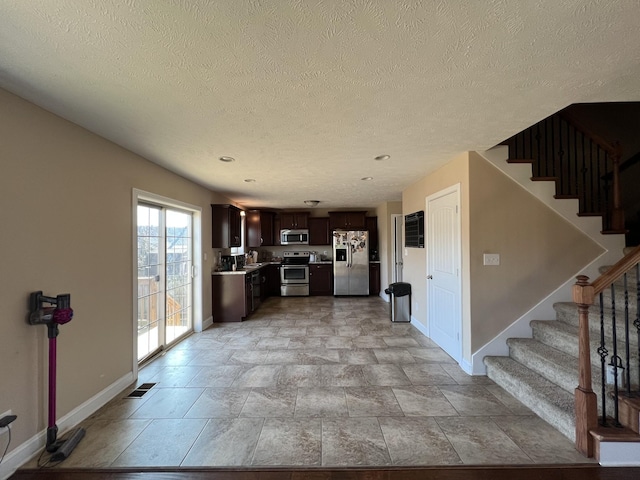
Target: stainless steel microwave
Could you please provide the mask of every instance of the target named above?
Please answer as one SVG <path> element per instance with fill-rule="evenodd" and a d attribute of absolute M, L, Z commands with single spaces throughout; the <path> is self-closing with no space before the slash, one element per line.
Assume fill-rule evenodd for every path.
<path fill-rule="evenodd" d="M 284 229 L 280 231 L 280 241 L 281 245 L 309 245 L 309 229 Z"/>

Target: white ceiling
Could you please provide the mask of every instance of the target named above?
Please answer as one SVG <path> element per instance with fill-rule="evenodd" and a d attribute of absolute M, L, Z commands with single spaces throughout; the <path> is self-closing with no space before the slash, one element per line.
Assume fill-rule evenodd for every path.
<path fill-rule="evenodd" d="M 373 207 L 383 202 L 401 200 L 401 191 L 462 151 L 486 149 L 569 104 L 580 102 L 640 100 L 640 8 L 637 0 L 263 0 L 174 1 L 145 0 L 1 0 L 0 5 L 0 86 L 244 205 L 302 209 L 304 199 L 320 199 L 322 208 Z M 228 165 L 217 160 L 224 155 L 237 159 Z M 389 161 L 374 161 L 380 154 L 392 155 Z"/>

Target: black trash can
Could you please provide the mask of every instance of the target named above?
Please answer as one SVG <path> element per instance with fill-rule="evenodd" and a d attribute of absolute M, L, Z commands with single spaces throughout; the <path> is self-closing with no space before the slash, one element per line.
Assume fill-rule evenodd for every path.
<path fill-rule="evenodd" d="M 391 322 L 410 322 L 411 312 L 411 286 L 409 283 L 401 282 L 397 282 L 389 285 L 388 289 L 385 289 L 385 293 L 391 296 L 390 302 Z"/>

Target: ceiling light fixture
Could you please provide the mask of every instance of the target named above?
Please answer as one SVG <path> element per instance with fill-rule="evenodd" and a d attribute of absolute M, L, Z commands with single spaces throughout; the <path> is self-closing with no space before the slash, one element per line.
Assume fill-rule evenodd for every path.
<path fill-rule="evenodd" d="M 309 206 L 313 207 L 317 206 L 320 202 L 319 200 L 305 200 L 304 203 Z"/>
<path fill-rule="evenodd" d="M 391 157 L 389 156 L 391 155 L 385 154 L 374 157 L 376 158 L 373 159 L 377 161 L 382 161 L 387 160 Z"/>
<path fill-rule="evenodd" d="M 236 160 L 232 157 L 226 156 L 223 156 L 219 157 L 219 160 L 226 163 L 234 162 Z"/>
<path fill-rule="evenodd" d="M 373 180 L 373 177 L 372 177 L 368 176 L 370 177 L 364 177 L 360 179 L 363 181 L 368 181 Z"/>
<path fill-rule="evenodd" d="M 249 183 L 255 183 L 256 181 L 255 179 L 249 178 L 247 179 L 245 179 L 244 182 Z"/>

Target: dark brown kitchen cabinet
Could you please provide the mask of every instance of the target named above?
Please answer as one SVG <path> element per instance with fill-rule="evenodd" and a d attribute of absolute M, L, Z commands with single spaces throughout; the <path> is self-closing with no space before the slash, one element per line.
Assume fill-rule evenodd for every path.
<path fill-rule="evenodd" d="M 237 247 L 241 246 L 241 220 L 240 209 L 230 204 L 212 204 L 212 248 L 224 248 Z"/>
<path fill-rule="evenodd" d="M 346 211 L 342 212 L 329 212 L 329 221 L 331 230 L 338 229 L 347 229 L 351 230 L 362 229 L 366 229 L 366 211 Z"/>
<path fill-rule="evenodd" d="M 309 229 L 309 245 L 331 245 L 331 231 L 329 227 L 329 217 L 309 217 L 308 221 Z"/>
<path fill-rule="evenodd" d="M 381 287 L 380 276 L 380 263 L 370 263 L 369 268 L 369 289 L 370 295 L 379 295 Z"/>
<path fill-rule="evenodd" d="M 329 296 L 333 294 L 333 266 L 329 264 L 311 264 L 309 267 L 309 294 L 312 296 Z"/>
<path fill-rule="evenodd" d="M 274 246 L 274 213 L 260 210 L 249 210 L 246 214 L 246 223 L 247 245 L 250 248 L 255 248 L 263 246 Z"/>
<path fill-rule="evenodd" d="M 308 220 L 309 216 L 308 212 L 289 212 L 285 213 L 280 213 L 280 229 L 304 229 L 308 228 Z"/>
<path fill-rule="evenodd" d="M 370 260 L 379 260 L 379 243 L 378 234 L 377 217 L 373 217 L 366 217 L 366 228 L 369 232 L 369 250 Z"/>

